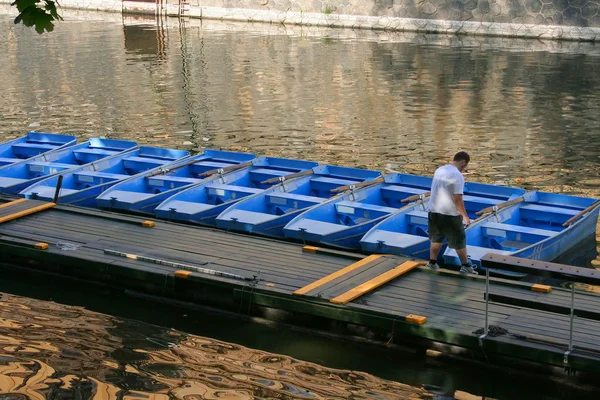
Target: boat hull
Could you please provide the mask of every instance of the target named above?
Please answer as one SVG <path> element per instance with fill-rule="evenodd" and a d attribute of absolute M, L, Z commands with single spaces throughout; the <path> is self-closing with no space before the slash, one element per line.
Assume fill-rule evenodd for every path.
<path fill-rule="evenodd" d="M 96 204 L 98 208 L 113 210 L 119 210 L 142 215 L 155 215 L 155 209 L 167 199 L 200 183 L 213 179 L 212 175 L 204 178 L 201 174 L 221 168 L 226 168 L 249 162 L 256 158 L 253 154 L 213 150 L 206 150 L 202 153 L 195 155 L 182 163 L 176 162 L 163 171 L 159 168 L 143 173 L 122 181 L 105 191 L 97 197 Z"/>
<path fill-rule="evenodd" d="M 576 246 L 595 233 L 600 207 L 593 209 L 565 229 L 548 231 L 515 224 L 508 221 L 520 212 L 522 207 L 527 207 L 524 203 L 499 212 L 497 216 L 491 216 L 469 227 L 467 231 L 467 251 L 471 262 L 484 271 L 485 269 L 481 264 L 481 258 L 486 254 L 491 253 L 514 256 L 526 259 L 545 261 L 553 261 L 569 250 Z M 483 228 L 498 235 L 508 237 L 506 232 L 513 232 L 521 240 L 527 240 L 530 244 L 516 250 L 504 249 L 501 244 L 497 248 L 479 247 L 479 237 L 469 241 L 469 236 L 473 237 L 471 231 L 476 232 L 480 235 L 486 235 L 482 232 Z M 444 252 L 444 263 L 452 265 L 460 265 L 459 261 L 455 251 L 448 249 Z M 552 221 L 550 216 L 544 217 L 548 223 L 559 225 L 568 217 L 577 214 L 577 209 L 567 208 L 569 214 L 563 217 L 562 221 Z M 493 270 L 490 272 L 522 276 L 525 274 L 510 273 L 506 271 Z M 557 210 L 557 208 L 540 205 L 540 210 Z M 468 242 L 475 242 L 476 246 L 471 246 Z M 535 236 L 540 240 L 531 240 Z"/>
<path fill-rule="evenodd" d="M 316 162 L 294 160 L 281 158 L 261 157 L 253 161 L 251 166 L 227 173 L 217 178 L 213 177 L 176 194 L 163 202 L 154 210 L 156 217 L 208 226 L 216 226 L 216 219 L 220 214 L 240 201 L 253 195 L 261 194 L 272 186 L 268 181 L 299 173 L 305 173 L 318 165 Z"/>

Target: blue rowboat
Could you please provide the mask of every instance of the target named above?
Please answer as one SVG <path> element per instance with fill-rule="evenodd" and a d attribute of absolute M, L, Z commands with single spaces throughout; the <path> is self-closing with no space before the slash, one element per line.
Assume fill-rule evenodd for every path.
<path fill-rule="evenodd" d="M 205 151 L 181 162 L 176 162 L 168 166 L 142 173 L 122 181 L 113 186 L 98 196 L 96 200 L 97 207 L 108 209 L 123 210 L 129 212 L 141 214 L 153 214 L 155 207 L 171 196 L 205 179 L 202 175 L 210 171 L 229 168 L 242 165 L 256 158 L 254 154 L 214 150 L 205 150 Z"/>
<path fill-rule="evenodd" d="M 137 148 L 137 143 L 132 141 L 93 138 L 84 143 L 42 154 L 20 162 L 0 168 L 0 193 L 11 194 L 16 194 L 28 187 L 40 181 L 63 171 L 116 155 L 125 151 Z"/>
<path fill-rule="evenodd" d="M 273 185 L 263 182 L 267 180 L 277 180 L 285 176 L 304 172 L 310 170 L 318 165 L 316 162 L 268 157 L 261 157 L 252 161 L 252 165 L 239 170 L 218 176 L 214 176 L 183 191 L 167 199 L 156 208 L 155 215 L 160 218 L 214 226 L 216 217 L 226 209 L 244 197 L 259 193 Z"/>
<path fill-rule="evenodd" d="M 361 249 L 366 252 L 403 255 L 423 259 L 429 259 L 428 218 L 428 199 L 424 201 L 418 201 L 408 205 L 389 217 L 381 221 L 365 234 L 360 241 Z M 467 213 L 474 221 L 477 217 L 476 213 L 487 207 L 492 207 L 523 196 L 526 191 L 522 189 L 469 182 L 465 182 L 463 199 Z"/>
<path fill-rule="evenodd" d="M 167 167 L 174 161 L 189 157 L 189 152 L 180 150 L 166 149 L 146 146 L 142 146 L 138 149 L 126 152 L 78 167 L 72 168 L 54 175 L 28 187 L 20 192 L 21 196 L 34 199 L 53 200 L 60 175 L 63 178 L 57 201 L 62 204 L 68 204 L 95 208 L 97 196 L 120 181 L 143 172 L 163 166 Z"/>
<path fill-rule="evenodd" d="M 325 201 L 335 195 L 330 191 L 341 186 L 357 184 L 381 176 L 380 172 L 368 170 L 327 165 L 322 165 L 314 168 L 312 174 L 290 179 L 254 195 L 249 196 L 229 207 L 218 216 L 216 220 L 217 227 L 225 229 L 250 232 L 273 237 L 283 237 L 283 227 L 295 217 L 309 208 Z"/>
<path fill-rule="evenodd" d="M 407 205 L 403 201 L 414 196 L 427 195 L 433 178 L 404 174 L 389 174 L 382 179 L 376 179 L 365 183 L 363 187 L 348 191 L 342 195 L 333 198 L 307 210 L 294 218 L 284 228 L 284 233 L 286 237 L 309 242 L 325 244 L 341 248 L 355 250 L 360 248 L 360 240 L 364 234 L 380 221 Z"/>
<path fill-rule="evenodd" d="M 471 225 L 466 229 L 467 241 L 467 252 L 472 262 L 481 268 L 481 258 L 488 253 L 492 253 L 545 261 L 553 260 L 588 237 L 595 233 L 600 207 L 600 203 L 597 199 L 534 191 L 527 194 L 522 202 L 493 213 Z M 444 262 L 448 264 L 459 264 L 456 252 L 447 248 L 443 254 Z"/>
<path fill-rule="evenodd" d="M 0 144 L 0 168 L 46 153 L 56 150 L 74 145 L 77 139 L 71 135 L 57 134 L 38 132 L 28 132 L 26 135 L 2 144 Z"/>

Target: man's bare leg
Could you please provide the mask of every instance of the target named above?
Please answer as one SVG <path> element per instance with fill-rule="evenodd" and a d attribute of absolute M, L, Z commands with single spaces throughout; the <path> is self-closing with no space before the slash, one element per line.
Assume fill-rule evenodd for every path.
<path fill-rule="evenodd" d="M 461 248 L 463 249 L 456 249 L 456 252 L 459 257 L 461 264 L 462 265 L 466 264 L 468 261 L 467 249 L 465 248 Z"/>
<path fill-rule="evenodd" d="M 437 258 L 442 246 L 442 243 L 431 242 L 430 247 L 430 260 L 437 260 Z M 465 249 L 465 253 L 466 255 L 466 251 Z"/>

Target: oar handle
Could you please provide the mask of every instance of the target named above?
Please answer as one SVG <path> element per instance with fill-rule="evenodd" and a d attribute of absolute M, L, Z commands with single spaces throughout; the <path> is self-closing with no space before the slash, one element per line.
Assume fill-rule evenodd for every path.
<path fill-rule="evenodd" d="M 472 220 L 470 221 L 470 225 L 471 225 L 484 219 L 485 217 L 486 219 L 489 215 L 489 213 L 485 213 L 487 214 L 484 214 L 480 216 L 474 220 Z"/>
<path fill-rule="evenodd" d="M 184 167 L 195 163 L 199 161 L 198 159 L 193 159 L 195 160 L 188 161 L 184 163 L 168 168 L 161 167 L 156 171 L 148 175 L 147 176 L 147 177 L 151 177 L 164 174 Z"/>
<path fill-rule="evenodd" d="M 410 196 L 401 200 L 401 204 L 402 203 L 410 202 L 418 200 L 422 198 L 426 198 L 430 196 L 430 192 L 423 192 L 425 193 Z"/>
<path fill-rule="evenodd" d="M 563 224 L 563 228 L 569 225 L 582 216 L 588 212 L 599 206 L 600 206 L 600 200 L 597 200 L 597 201 L 579 213 L 568 220 Z"/>
<path fill-rule="evenodd" d="M 524 197 L 521 196 L 512 200 L 507 201 L 494 206 L 488 207 L 481 210 L 475 213 L 477 215 L 481 215 L 490 213 L 507 207 L 524 201 Z"/>
<path fill-rule="evenodd" d="M 338 187 L 331 190 L 329 191 L 332 193 L 337 193 L 349 190 L 352 188 L 350 187 L 357 188 L 361 188 L 385 182 L 384 181 L 384 177 L 380 177 L 371 180 L 362 182 L 352 185 L 347 185 Z"/>
<path fill-rule="evenodd" d="M 282 181 L 304 176 L 310 175 L 314 173 L 314 169 L 309 169 L 307 170 L 287 175 L 284 176 L 271 178 L 261 182 L 259 183 L 263 184 L 268 184 L 277 183 Z"/>
<path fill-rule="evenodd" d="M 210 170 L 203 173 L 199 174 L 200 177 L 204 177 L 213 175 L 218 173 L 229 172 L 244 168 L 253 165 L 253 163 L 251 162 L 247 162 L 243 163 L 229 166 L 222 168 Z"/>

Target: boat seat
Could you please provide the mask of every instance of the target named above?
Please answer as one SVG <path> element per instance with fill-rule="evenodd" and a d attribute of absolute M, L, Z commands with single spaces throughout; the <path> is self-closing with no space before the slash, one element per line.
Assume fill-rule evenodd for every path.
<path fill-rule="evenodd" d="M 81 164 L 86 164 L 118 153 L 118 151 L 105 149 L 95 148 L 87 147 L 89 148 L 84 148 L 72 151 L 75 157 Z"/>
<path fill-rule="evenodd" d="M 530 212 L 547 213 L 560 214 L 569 216 L 573 216 L 577 215 L 580 211 L 567 208 L 549 206 L 545 206 L 536 204 L 526 204 L 520 207 L 522 211 Z"/>
<path fill-rule="evenodd" d="M 386 246 L 395 248 L 399 249 L 403 249 L 408 248 L 421 243 L 429 241 L 428 237 L 424 237 L 416 235 L 408 234 L 404 233 L 381 230 L 378 229 L 369 234 L 367 239 L 369 243 L 376 243 L 383 242 Z"/>
<path fill-rule="evenodd" d="M 428 224 L 428 213 L 427 211 L 419 210 L 412 210 L 406 214 L 406 216 L 408 224 L 413 225 L 423 225 L 427 226 Z"/>
<path fill-rule="evenodd" d="M 28 196 L 32 198 L 41 199 L 45 199 L 49 200 L 53 199 L 56 191 L 56 188 L 52 186 L 40 185 L 29 190 Z M 76 189 L 71 189 L 63 187 L 60 188 L 59 196 L 65 196 L 74 193 L 80 191 Z"/>
<path fill-rule="evenodd" d="M 16 143 L 12 145 L 13 153 L 19 157 L 24 158 L 29 158 L 51 150 L 52 150 L 58 147 L 50 144 L 38 143 L 23 142 L 21 143 Z"/>
<path fill-rule="evenodd" d="M 123 158 L 123 167 L 127 169 L 132 171 L 133 173 L 140 172 L 167 164 L 171 163 L 174 160 L 167 160 L 148 157 L 131 156 L 129 157 Z"/>
<path fill-rule="evenodd" d="M 168 208 L 168 210 L 173 210 L 178 215 L 178 219 L 185 219 L 181 216 L 190 216 L 213 208 L 217 205 L 206 203 L 202 203 L 191 201 L 172 200 L 165 204 Z M 155 210 L 156 214 L 161 213 L 161 217 L 170 211 L 166 211 L 166 207 L 161 205 L 159 210 Z"/>
<path fill-rule="evenodd" d="M 270 220 L 278 217 L 272 214 L 256 212 L 236 209 L 226 212 L 226 218 L 218 218 L 216 219 L 229 222 L 235 219 L 238 223 L 246 224 L 257 225 Z"/>
<path fill-rule="evenodd" d="M 472 259 L 473 261 L 477 260 L 478 261 L 482 259 L 486 254 L 491 253 L 503 255 L 509 255 L 513 253 L 513 251 L 501 250 L 485 247 L 473 246 L 467 244 L 467 251 L 468 257 Z M 459 258 L 455 250 L 448 248 L 444 254 L 444 257 L 453 257 L 457 259 Z"/>
<path fill-rule="evenodd" d="M 428 190 L 421 189 L 404 186 L 400 185 L 392 184 L 387 184 L 381 188 L 382 196 L 385 198 L 400 200 L 410 196 L 415 195 L 423 194 L 428 192 Z"/>
<path fill-rule="evenodd" d="M 324 201 L 324 199 L 319 197 L 295 194 L 293 193 L 275 191 L 270 193 L 266 194 L 266 198 L 268 203 L 275 206 L 283 206 L 292 208 L 296 209 L 300 209 L 312 206 L 320 203 Z"/>
<path fill-rule="evenodd" d="M 0 177 L 0 188 L 8 188 L 25 182 L 29 180 L 30 179 L 26 179 L 7 177 Z M 3 191 L 1 190 L 0 190 L 1 193 Z"/>
<path fill-rule="evenodd" d="M 147 178 L 147 184 L 151 187 L 164 188 L 167 190 L 197 183 L 201 180 L 199 179 L 188 177 L 181 177 L 173 175 L 158 175 L 156 176 Z"/>
<path fill-rule="evenodd" d="M 505 201 L 501 200 L 487 197 L 483 197 L 467 195 L 465 195 L 467 194 L 463 195 L 463 201 L 466 203 L 473 203 L 485 205 L 485 207 L 497 205 Z"/>
<path fill-rule="evenodd" d="M 337 213 L 342 214 L 355 215 L 357 211 L 365 213 L 372 211 L 376 213 L 381 215 L 390 214 L 398 211 L 398 209 L 390 207 L 376 205 L 374 204 L 365 203 L 350 201 L 341 201 L 335 204 Z"/>
<path fill-rule="evenodd" d="M 136 192 L 121 190 L 112 190 L 108 189 L 111 190 L 107 194 L 107 196 L 104 196 L 103 200 L 109 202 L 113 198 L 117 199 L 118 202 L 128 204 L 133 204 L 141 201 L 156 195 L 153 193 L 140 192 Z"/>
<path fill-rule="evenodd" d="M 83 184 L 89 184 L 96 185 L 104 183 L 127 178 L 130 175 L 108 173 L 96 171 L 82 171 L 74 173 L 74 178 L 76 182 Z"/>
<path fill-rule="evenodd" d="M 275 169 L 263 168 L 255 168 L 250 169 L 249 173 L 250 175 L 250 179 L 254 182 L 259 182 L 276 177 L 285 176 L 295 172 L 291 171 L 287 171 Z"/>
<path fill-rule="evenodd" d="M 302 219 L 289 228 L 285 227 L 284 230 L 293 231 L 297 233 L 293 237 L 302 237 L 299 227 L 306 227 L 307 237 L 311 236 L 325 236 L 348 228 L 346 225 L 327 222 L 309 219 Z"/>
<path fill-rule="evenodd" d="M 554 236 L 559 233 L 555 231 L 534 228 L 517 225 L 489 222 L 487 222 L 481 226 L 483 233 L 488 236 L 507 237 L 507 232 L 511 232 L 529 235 L 546 238 L 549 237 Z"/>
<path fill-rule="evenodd" d="M 7 165 L 12 164 L 16 162 L 22 161 L 24 159 L 14 158 L 0 157 L 0 165 Z"/>
<path fill-rule="evenodd" d="M 205 167 L 209 169 L 213 169 L 224 168 L 233 165 L 235 165 L 235 163 L 230 163 L 222 162 L 211 160 L 200 160 L 191 165 L 193 166 L 201 166 Z"/>
<path fill-rule="evenodd" d="M 253 194 L 259 193 L 263 191 L 262 189 L 240 186 L 224 184 L 213 183 L 205 185 L 205 188 L 209 196 L 213 196 L 218 197 L 225 200 L 230 200 L 247 196 Z"/>
<path fill-rule="evenodd" d="M 192 175 L 198 175 L 216 169 L 229 167 L 237 163 L 230 163 L 211 160 L 200 160 L 190 165 L 189 169 Z"/>
<path fill-rule="evenodd" d="M 53 162 L 37 161 L 34 162 L 28 162 L 27 167 L 29 174 L 35 176 L 49 175 L 69 169 L 76 167 L 71 164 L 57 163 Z"/>
<path fill-rule="evenodd" d="M 347 179 L 342 179 L 325 176 L 316 176 L 310 179 L 313 190 L 329 192 L 331 190 L 343 186 L 359 183 L 360 181 L 353 180 Z"/>

